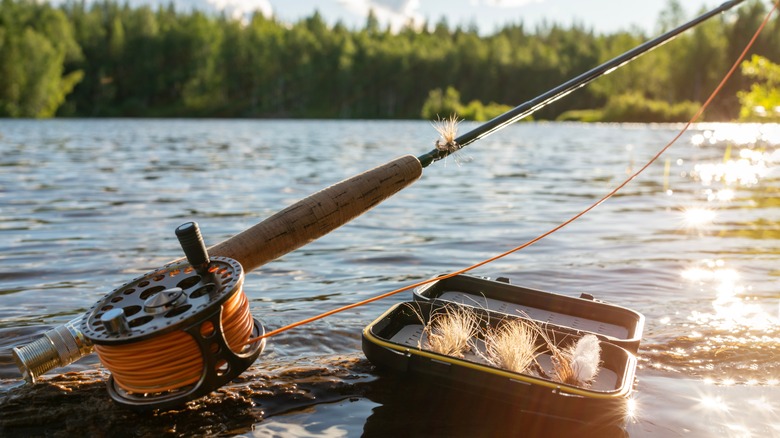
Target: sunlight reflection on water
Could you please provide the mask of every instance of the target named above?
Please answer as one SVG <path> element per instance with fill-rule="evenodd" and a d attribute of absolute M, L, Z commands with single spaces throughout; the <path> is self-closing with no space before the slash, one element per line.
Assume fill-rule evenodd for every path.
<path fill-rule="evenodd" d="M 726 151 L 723 164 L 699 163 L 694 166 L 694 174 L 704 186 L 710 186 L 719 181 L 727 186 L 728 193 L 722 195 L 720 190 L 714 200 L 726 202 L 734 199 L 733 190 L 739 186 L 746 187 L 758 184 L 775 170 L 775 166 L 780 163 L 780 149 L 776 148 L 780 140 L 780 132 L 775 125 L 749 125 L 745 126 L 732 125 L 724 126 L 695 135 L 691 141 L 694 145 L 702 145 L 706 141 L 711 144 L 726 142 Z M 706 269 L 692 268 L 683 272 L 683 277 L 691 281 L 708 282 L 717 295 L 712 303 L 713 313 L 694 311 L 689 319 L 698 325 L 709 326 L 719 330 L 738 332 L 742 327 L 771 333 L 777 330 L 780 315 L 771 315 L 771 306 L 763 300 L 747 295 L 750 291 L 751 287 L 738 284 L 739 274 L 735 269 L 725 268 L 723 260 L 705 260 Z M 711 222 L 717 217 L 716 206 L 711 209 L 697 208 L 686 210 L 686 219 L 693 224 L 702 224 Z M 733 146 L 739 149 L 739 158 L 733 159 L 729 158 Z"/>
<path fill-rule="evenodd" d="M 666 344 L 648 346 L 647 359 L 652 368 L 690 373 L 720 385 L 749 384 L 777 385 L 774 377 L 780 369 L 780 291 L 774 286 L 763 287 L 743 278 L 741 271 L 754 268 L 742 263 L 725 246 L 708 257 L 690 261 L 680 274 L 683 280 L 706 301 L 706 305 L 697 307 L 684 314 L 685 320 L 677 323 L 669 315 L 659 319 L 665 332 L 673 336 Z M 702 187 L 701 199 L 692 200 L 692 205 L 681 208 L 688 233 L 696 233 L 699 238 L 709 235 L 722 239 L 728 237 L 751 237 L 771 247 L 773 238 L 780 229 L 780 222 L 775 219 L 777 210 L 765 209 L 761 218 L 748 222 L 734 214 L 754 205 L 773 205 L 772 189 L 765 192 L 747 190 L 774 180 L 780 159 L 780 129 L 775 125 L 714 125 L 691 137 L 691 144 L 697 147 L 724 151 L 720 162 L 715 154 L 694 163 L 690 178 Z M 725 406 L 720 399 L 704 399 L 701 405 L 716 408 Z M 766 201 L 753 201 L 753 196 L 770 198 Z M 672 335 L 681 328 L 686 332 L 684 336 Z M 724 257 L 709 258 L 720 252 Z M 766 257 L 757 252 L 752 257 Z"/>

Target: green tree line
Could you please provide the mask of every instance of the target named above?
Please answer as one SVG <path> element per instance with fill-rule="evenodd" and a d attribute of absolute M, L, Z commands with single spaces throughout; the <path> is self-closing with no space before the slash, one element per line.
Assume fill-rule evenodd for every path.
<path fill-rule="evenodd" d="M 369 118 L 419 118 L 431 94 L 451 95 L 453 89 L 473 114 L 491 114 L 506 105 L 515 106 L 653 37 L 637 30 L 602 34 L 577 25 L 544 24 L 531 29 L 521 24 L 508 25 L 489 35 L 481 35 L 474 26 L 450 26 L 443 20 L 419 29 L 409 26 L 395 33 L 382 27 L 373 15 L 360 30 L 326 23 L 318 13 L 290 25 L 258 13 L 245 20 L 195 11 L 181 12 L 172 7 L 132 7 L 112 1 L 87 3 L 83 0 L 69 0 L 59 6 L 33 0 L 0 0 L 0 117 L 90 116 L 163 116 Z M 596 81 L 535 114 L 536 119 L 553 119 L 568 111 L 631 105 L 636 101 L 670 106 L 703 101 L 747 42 L 768 10 L 762 1 L 752 0 L 731 13 L 704 23 L 670 43 Z M 731 120 L 739 115 L 738 91 L 748 89 L 754 78 L 742 73 L 728 84 L 707 117 L 711 120 Z M 772 62 L 780 61 L 780 22 L 776 18 L 761 36 L 752 52 Z M 672 0 L 658 19 L 658 31 L 667 30 L 693 16 Z M 481 108 L 472 102 L 491 102 Z"/>

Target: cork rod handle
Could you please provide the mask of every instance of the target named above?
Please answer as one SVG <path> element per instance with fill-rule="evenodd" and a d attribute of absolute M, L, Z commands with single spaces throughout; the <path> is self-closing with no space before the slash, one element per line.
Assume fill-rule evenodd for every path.
<path fill-rule="evenodd" d="M 209 255 L 230 257 L 240 262 L 246 273 L 291 251 L 329 233 L 377 205 L 418 179 L 422 173 L 422 165 L 416 157 L 407 155 L 328 187 L 293 204 L 254 226 L 226 240 L 211 247 L 208 251 Z"/>

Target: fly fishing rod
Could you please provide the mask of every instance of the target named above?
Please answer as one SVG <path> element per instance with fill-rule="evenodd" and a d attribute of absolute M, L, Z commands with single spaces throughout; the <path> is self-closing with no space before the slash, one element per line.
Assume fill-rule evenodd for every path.
<path fill-rule="evenodd" d="M 254 362 L 265 347 L 264 330 L 260 322 L 252 317 L 243 287 L 245 273 L 319 238 L 359 216 L 420 178 L 423 168 L 473 142 L 501 129 L 668 41 L 705 20 L 744 1 L 733 0 L 681 26 L 567 82 L 457 138 L 436 143 L 436 149 L 417 158 L 407 155 L 326 188 L 297 202 L 250 228 L 207 249 L 196 222 L 185 223 L 175 230 L 185 256 L 128 282 L 105 296 L 83 315 L 44 333 L 43 337 L 29 344 L 13 348 L 13 356 L 25 380 L 34 383 L 39 376 L 50 370 L 67 365 L 93 351 L 111 374 L 107 384 L 111 399 L 124 406 L 141 409 L 172 407 L 207 394 L 238 376 Z"/>

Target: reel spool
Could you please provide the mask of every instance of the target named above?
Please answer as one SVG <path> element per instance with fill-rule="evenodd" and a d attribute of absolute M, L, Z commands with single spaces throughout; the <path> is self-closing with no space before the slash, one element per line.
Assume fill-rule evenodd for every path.
<path fill-rule="evenodd" d="M 244 274 L 241 264 L 235 260 L 224 257 L 209 258 L 195 222 L 181 225 L 176 231 L 189 262 L 175 262 L 141 276 L 114 290 L 91 308 L 82 319 L 80 331 L 92 343 L 102 363 L 112 372 L 107 384 L 110 397 L 119 404 L 133 408 L 170 408 L 210 393 L 238 376 L 253 363 L 265 347 L 265 338 L 245 346 L 247 340 L 265 334 L 261 323 L 251 316 L 243 290 Z"/>

